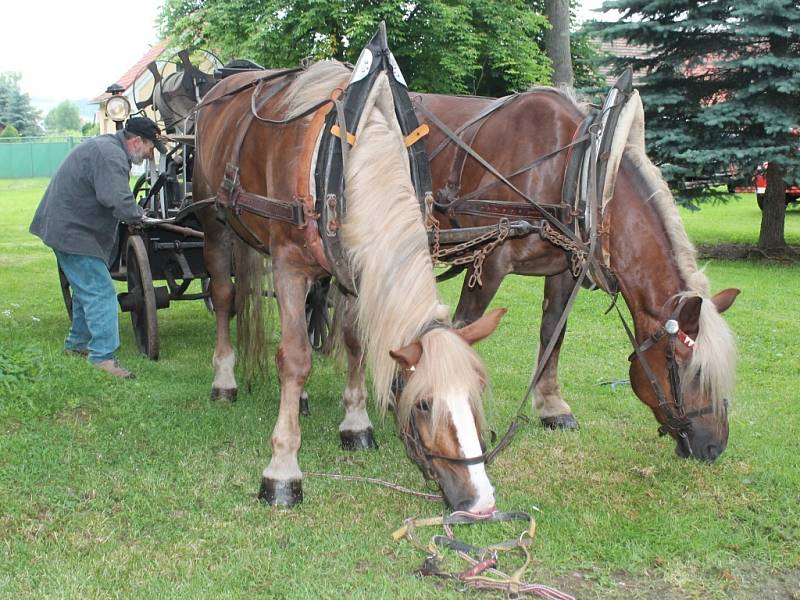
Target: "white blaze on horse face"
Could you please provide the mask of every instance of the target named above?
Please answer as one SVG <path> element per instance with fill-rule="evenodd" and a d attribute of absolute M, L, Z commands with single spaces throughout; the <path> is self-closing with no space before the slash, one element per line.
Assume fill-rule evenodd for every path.
<path fill-rule="evenodd" d="M 462 452 L 465 458 L 471 458 L 482 454 L 478 433 L 469 403 L 464 393 L 452 393 L 446 397 L 446 401 Z M 494 489 L 486 474 L 484 463 L 467 466 L 471 482 L 477 493 L 477 499 L 469 511 L 474 512 L 485 512 L 494 509 L 495 505 Z"/>

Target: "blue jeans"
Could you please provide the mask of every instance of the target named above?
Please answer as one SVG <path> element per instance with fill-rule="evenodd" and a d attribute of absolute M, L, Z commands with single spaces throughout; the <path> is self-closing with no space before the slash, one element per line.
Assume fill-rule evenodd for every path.
<path fill-rule="evenodd" d="M 69 350 L 87 349 L 89 362 L 95 363 L 114 358 L 114 354 L 120 345 L 118 319 L 118 308 L 116 292 L 108 268 L 103 260 L 96 257 L 70 254 L 54 250 L 59 266 L 66 276 L 72 291 L 73 313 L 72 324 L 65 342 L 65 348 Z"/>

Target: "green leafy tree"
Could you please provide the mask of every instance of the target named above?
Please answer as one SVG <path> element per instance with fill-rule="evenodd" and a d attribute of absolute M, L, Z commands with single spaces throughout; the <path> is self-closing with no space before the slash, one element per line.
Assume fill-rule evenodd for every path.
<path fill-rule="evenodd" d="M 21 74 L 13 72 L 0 73 L 0 120 L 7 125 L 13 125 L 21 136 L 35 136 L 41 134 L 41 129 L 37 123 L 40 118 L 40 113 L 31 104 L 29 95 L 22 92 L 19 83 Z"/>
<path fill-rule="evenodd" d="M 431 92 L 500 95 L 550 81 L 551 65 L 542 49 L 543 30 L 547 27 L 547 19 L 523 0 L 423 0 L 414 3 L 397 0 L 259 0 L 248 2 L 237 0 L 167 0 L 161 15 L 162 29 L 178 46 L 205 46 L 216 49 L 225 58 L 246 57 L 270 67 L 294 66 L 303 58 L 333 58 L 354 63 L 362 47 L 375 31 L 381 19 L 386 21 L 393 52 L 412 89 Z"/>
<path fill-rule="evenodd" d="M 69 131 L 81 130 L 80 115 L 77 105 L 67 100 L 65 100 L 49 111 L 46 116 L 44 122 L 46 133 L 61 133 Z"/>
<path fill-rule="evenodd" d="M 19 138 L 20 135 L 17 129 L 12 125 L 7 125 L 0 133 L 0 138 L 6 139 Z"/>
<path fill-rule="evenodd" d="M 767 187 L 758 246 L 765 249 L 784 248 L 784 185 L 798 174 L 797 138 L 790 132 L 800 124 L 800 4 L 795 0 L 761 0 L 754 2 L 667 0 L 608 0 L 602 8 L 621 11 L 622 16 L 618 23 L 603 23 L 595 30 L 606 39 L 622 38 L 631 43 L 647 45 L 652 49 L 648 57 L 629 61 L 632 67 L 646 71 L 640 87 L 646 110 L 648 150 L 662 169 L 663 174 L 685 201 L 714 197 L 714 176 L 734 165 L 746 180 L 758 165 L 768 160 Z M 688 189 L 680 185 L 690 177 L 702 185 Z"/>
<path fill-rule="evenodd" d="M 88 137 L 95 136 L 99 135 L 99 126 L 95 123 L 85 123 L 81 128 L 81 135 Z"/>

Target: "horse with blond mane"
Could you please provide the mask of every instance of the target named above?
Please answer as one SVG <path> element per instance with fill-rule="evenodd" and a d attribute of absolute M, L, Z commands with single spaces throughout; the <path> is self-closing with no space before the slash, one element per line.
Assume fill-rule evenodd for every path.
<path fill-rule="evenodd" d="M 314 161 L 329 129 L 324 120 L 336 97 L 344 98 L 366 72 L 375 78 L 357 121 L 343 122 L 339 111 L 336 124 L 342 152 L 341 167 L 347 209 L 335 224 L 328 220 L 321 234 L 339 237 L 354 287 L 353 318 L 345 334 L 349 358 L 358 361 L 363 347 L 374 378 L 374 393 L 380 411 L 393 410 L 408 452 L 427 476 L 436 480 L 451 507 L 479 514 L 494 511 L 494 491 L 484 469 L 480 436 L 482 423 L 481 396 L 487 381 L 486 368 L 470 345 L 492 333 L 504 311 L 496 311 L 464 328 L 454 329 L 436 290 L 425 230 L 411 177 L 408 151 L 396 112 L 396 76 L 382 30 L 353 71 L 336 62 L 323 62 L 292 72 L 267 71 L 234 75 L 215 86 L 199 107 L 193 186 L 195 199 L 214 199 L 198 211 L 206 234 L 204 254 L 209 273 L 217 326 L 212 395 L 216 398 L 235 398 L 237 388 L 229 326 L 235 290 L 238 317 L 254 313 L 242 304 L 246 288 L 261 298 L 262 284 L 252 282 L 264 253 L 271 256 L 275 291 L 280 313 L 281 336 L 276 358 L 280 383 L 280 410 L 271 438 L 272 456 L 263 473 L 259 497 L 269 504 L 292 505 L 302 500 L 302 474 L 297 456 L 300 448 L 299 396 L 311 368 L 311 349 L 306 329 L 304 300 L 313 281 L 330 273 L 329 259 L 321 252 L 314 203 L 302 204 L 319 189 L 315 183 L 327 166 Z M 349 382 L 342 397 L 346 416 L 339 427 L 343 445 L 348 449 L 374 447 L 372 428 L 366 409 L 367 393 L 363 380 Z M 243 252 L 235 258 L 236 290 L 230 278 L 231 248 L 233 239 Z M 239 318 L 239 337 L 260 324 Z"/>
<path fill-rule="evenodd" d="M 533 387 L 533 403 L 545 427 L 574 429 L 578 424 L 560 389 L 557 374 L 558 358 L 566 327 L 559 326 L 576 282 L 575 247 L 568 238 L 546 234 L 544 211 L 559 217 L 575 231 L 575 226 L 588 228 L 576 202 L 576 186 L 587 181 L 586 172 L 571 157 L 591 143 L 588 131 L 602 121 L 586 119 L 590 111 L 565 92 L 551 88 L 538 88 L 503 99 L 412 94 L 418 116 L 432 126 L 427 145 L 437 202 L 434 215 L 441 230 L 496 225 L 500 219 L 522 219 L 540 227 L 540 234 L 509 238 L 469 266 L 454 318 L 455 323 L 470 323 L 482 315 L 507 273 L 545 276 L 540 342 L 541 375 Z M 724 451 L 728 437 L 728 400 L 733 393 L 736 361 L 733 337 L 721 315 L 733 302 L 740 290 L 726 288 L 711 297 L 709 280 L 697 266 L 695 250 L 688 238 L 669 188 L 645 153 L 642 105 L 630 104 L 630 128 L 615 141 L 619 168 L 610 169 L 605 180 L 606 197 L 598 209 L 596 234 L 604 265 L 596 283 L 614 296 L 622 296 L 633 319 L 630 377 L 633 391 L 652 411 L 660 426 L 659 431 L 675 439 L 677 454 L 712 461 Z"/>

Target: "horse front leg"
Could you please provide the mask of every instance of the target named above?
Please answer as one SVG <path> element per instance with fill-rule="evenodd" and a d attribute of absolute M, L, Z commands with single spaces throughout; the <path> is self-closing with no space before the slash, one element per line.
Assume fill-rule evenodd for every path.
<path fill-rule="evenodd" d="M 533 406 L 539 413 L 542 426 L 553 429 L 578 429 L 578 424 L 569 406 L 562 397 L 557 375 L 559 354 L 566 329 L 566 322 L 557 339 L 540 377 L 534 388 Z M 542 318 L 540 328 L 540 340 L 539 361 L 555 333 L 557 324 L 566 306 L 575 281 L 570 271 L 566 270 L 560 274 L 547 276 L 545 280 Z"/>
<path fill-rule="evenodd" d="M 346 450 L 361 450 L 378 448 L 374 438 L 373 428 L 366 409 L 368 394 L 366 384 L 362 350 L 355 324 L 356 318 L 355 299 L 347 297 L 342 300 L 343 312 L 341 316 L 342 335 L 348 361 L 348 380 L 341 400 L 345 411 L 345 416 L 339 427 L 340 437 L 342 448 Z"/>
<path fill-rule="evenodd" d="M 307 334 L 305 314 L 305 297 L 309 280 L 306 275 L 286 265 L 280 256 L 273 255 L 273 271 L 281 324 L 281 339 L 276 356 L 276 360 L 280 383 L 280 403 L 278 417 L 271 437 L 272 455 L 271 460 L 263 472 L 259 498 L 268 504 L 275 505 L 291 506 L 303 501 L 302 476 L 298 461 L 298 453 L 301 443 L 299 420 L 299 398 L 312 365 L 311 348 Z"/>
<path fill-rule="evenodd" d="M 237 394 L 237 385 L 234 373 L 235 357 L 230 335 L 230 323 L 234 301 L 234 286 L 231 279 L 232 253 L 232 231 L 211 217 L 203 221 L 205 234 L 204 251 L 204 259 L 210 280 L 209 286 L 216 320 L 216 342 L 212 361 L 214 372 L 211 395 L 211 399 L 235 401 Z"/>
<path fill-rule="evenodd" d="M 453 326 L 457 329 L 470 324 L 481 317 L 496 293 L 503 279 L 508 273 L 506 261 L 494 259 L 496 255 L 492 254 L 486 260 L 483 266 L 481 284 L 469 285 L 474 272 L 474 266 L 468 269 L 463 281 L 461 293 L 457 307 L 453 317 Z"/>

